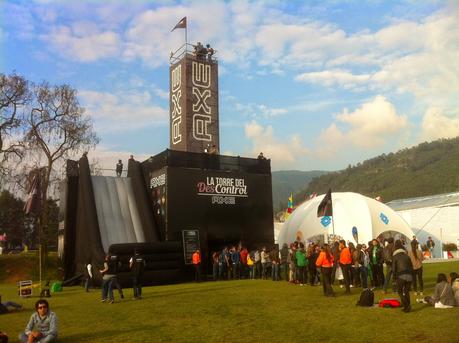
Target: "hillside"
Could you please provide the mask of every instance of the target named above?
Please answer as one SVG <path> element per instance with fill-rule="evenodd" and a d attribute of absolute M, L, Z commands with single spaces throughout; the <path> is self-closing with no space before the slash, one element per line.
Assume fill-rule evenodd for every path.
<path fill-rule="evenodd" d="M 273 202 L 274 212 L 276 212 L 283 208 L 287 206 L 288 197 L 289 197 L 291 193 L 295 194 L 299 189 L 303 189 L 308 186 L 309 182 L 315 177 L 329 173 L 325 171 L 308 171 L 288 170 L 286 171 L 278 171 L 272 172 L 272 182 Z"/>
<path fill-rule="evenodd" d="M 458 191 L 459 187 L 459 137 L 451 139 L 442 139 L 428 143 L 422 143 L 415 147 L 402 149 L 396 153 L 384 154 L 349 167 L 343 170 L 326 174 L 313 179 L 304 190 L 298 193 L 296 198 L 303 199 L 305 194 L 310 194 L 314 192 L 321 194 L 326 192 L 330 188 L 334 191 L 349 191 L 361 193 L 371 197 L 382 196 L 384 203 L 396 199 L 407 198 Z"/>

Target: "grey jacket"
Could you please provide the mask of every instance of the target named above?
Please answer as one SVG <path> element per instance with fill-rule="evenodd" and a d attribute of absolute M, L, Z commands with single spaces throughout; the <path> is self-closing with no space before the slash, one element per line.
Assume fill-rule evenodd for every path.
<path fill-rule="evenodd" d="M 440 301 L 443 305 L 451 306 L 455 306 L 455 301 L 454 294 L 452 288 L 450 284 L 444 281 L 437 284 L 436 284 L 434 293 L 432 297 L 432 299 L 436 302 Z"/>
<path fill-rule="evenodd" d="M 57 336 L 57 317 L 54 312 L 48 311 L 46 317 L 40 318 L 39 314 L 36 312 L 32 314 L 24 332 L 27 335 L 29 335 L 35 327 L 43 336 L 53 335 Z"/>

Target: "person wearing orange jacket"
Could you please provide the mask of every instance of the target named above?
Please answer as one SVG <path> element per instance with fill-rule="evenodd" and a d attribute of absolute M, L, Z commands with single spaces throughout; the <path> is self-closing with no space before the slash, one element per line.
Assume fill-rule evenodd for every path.
<path fill-rule="evenodd" d="M 344 282 L 346 290 L 345 292 L 346 294 L 350 294 L 350 276 L 352 260 L 351 254 L 349 249 L 346 245 L 346 243 L 344 240 L 340 240 L 340 257 L 339 262 L 344 278 Z"/>
<path fill-rule="evenodd" d="M 192 262 L 195 269 L 195 280 L 196 282 L 200 282 L 201 277 L 200 272 L 201 258 L 200 251 L 198 248 L 192 255 Z"/>
<path fill-rule="evenodd" d="M 326 296 L 332 297 L 335 296 L 331 284 L 331 278 L 333 263 L 334 259 L 331 253 L 330 248 L 328 244 L 324 244 L 318 257 L 316 261 L 316 266 L 321 268 L 322 281 L 324 294 Z"/>

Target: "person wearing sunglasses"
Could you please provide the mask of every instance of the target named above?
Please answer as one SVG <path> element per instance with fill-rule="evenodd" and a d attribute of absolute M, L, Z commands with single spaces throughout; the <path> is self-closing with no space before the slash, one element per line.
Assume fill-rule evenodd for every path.
<path fill-rule="evenodd" d="M 35 342 L 46 343 L 53 342 L 57 341 L 57 318 L 56 314 L 49 309 L 49 305 L 47 301 L 43 299 L 41 299 L 36 302 L 35 306 L 36 312 L 32 314 L 24 332 L 20 334 L 19 339 L 24 343 L 30 343 Z"/>

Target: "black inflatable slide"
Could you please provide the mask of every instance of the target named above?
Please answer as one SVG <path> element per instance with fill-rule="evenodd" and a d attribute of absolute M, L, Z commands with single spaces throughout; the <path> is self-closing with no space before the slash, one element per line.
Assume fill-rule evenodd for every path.
<path fill-rule="evenodd" d="M 79 161 L 67 161 L 67 181 L 65 186 L 63 220 L 63 258 L 66 280 L 85 273 L 85 265 L 91 260 L 96 284 L 100 283 L 102 277 L 98 271 L 103 265 L 104 256 L 108 253 L 117 256 L 120 263 L 118 277 L 123 287 L 130 286 L 129 260 L 136 250 L 145 257 L 146 263 L 144 278 L 144 284 L 156 284 L 173 283 L 181 281 L 184 262 L 181 242 L 160 242 L 158 231 L 151 208 L 147 188 L 144 184 L 140 163 L 133 160 L 129 161 L 128 177 L 115 177 L 91 176 L 87 157 L 83 156 Z"/>

